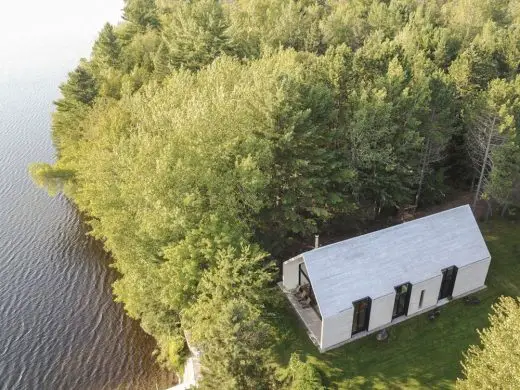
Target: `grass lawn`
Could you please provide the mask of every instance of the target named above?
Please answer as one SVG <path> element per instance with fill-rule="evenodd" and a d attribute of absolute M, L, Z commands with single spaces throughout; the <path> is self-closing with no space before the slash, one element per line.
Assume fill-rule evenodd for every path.
<path fill-rule="evenodd" d="M 279 344 L 278 355 L 281 363 L 286 364 L 292 352 L 299 351 L 302 357 L 315 364 L 322 373 L 327 388 L 334 389 L 450 389 L 454 387 L 455 379 L 460 376 L 462 353 L 469 345 L 479 343 L 476 329 L 488 326 L 488 315 L 491 306 L 500 295 L 520 296 L 520 222 L 496 220 L 480 225 L 492 256 L 491 265 L 486 284 L 489 287 L 476 295 L 482 300 L 480 305 L 466 305 L 461 301 L 453 301 L 441 308 L 441 315 L 431 323 L 424 314 L 389 328 L 390 334 L 389 342 L 378 342 L 373 335 L 323 354 L 319 353 L 317 349 L 310 341 L 303 326 L 281 293 L 278 308 L 280 314 L 276 320 L 276 325 L 281 331 L 283 336 Z"/>

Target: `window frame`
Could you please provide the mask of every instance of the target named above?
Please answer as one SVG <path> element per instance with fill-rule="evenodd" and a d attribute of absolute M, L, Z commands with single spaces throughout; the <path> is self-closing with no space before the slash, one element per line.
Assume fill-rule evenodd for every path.
<path fill-rule="evenodd" d="M 441 285 L 439 291 L 438 300 L 446 299 L 451 299 L 456 281 L 458 272 L 458 267 L 454 265 L 441 270 L 442 276 Z M 451 271 L 451 275 L 447 273 Z M 447 275 L 449 275 L 449 279 L 448 279 Z M 448 285 L 448 280 L 450 281 Z"/>
<path fill-rule="evenodd" d="M 393 320 L 402 316 L 408 316 L 409 304 L 410 300 L 412 291 L 412 283 L 408 282 L 394 287 L 396 294 L 394 300 L 394 304 L 392 314 L 392 320 Z M 396 307 L 401 304 L 401 299 L 404 295 L 403 312 L 396 312 Z M 406 285 L 407 289 L 406 293 L 399 292 L 399 291 L 399 290 Z"/>
<path fill-rule="evenodd" d="M 352 327 L 351 336 L 368 330 L 370 321 L 372 300 L 370 297 L 366 297 L 352 302 L 353 308 Z M 359 305 L 366 302 L 368 304 L 364 309 L 364 318 L 362 327 L 358 327 L 359 321 Z M 357 316 L 357 322 L 356 319 L 356 314 Z"/>
<path fill-rule="evenodd" d="M 307 274 L 303 269 L 302 267 L 304 264 L 302 261 L 298 266 L 299 271 L 298 278 L 298 285 L 300 286 L 302 285 L 301 280 L 302 282 L 302 274 L 305 279 L 306 279 L 308 285 L 309 284 L 310 286 L 310 280 Z"/>

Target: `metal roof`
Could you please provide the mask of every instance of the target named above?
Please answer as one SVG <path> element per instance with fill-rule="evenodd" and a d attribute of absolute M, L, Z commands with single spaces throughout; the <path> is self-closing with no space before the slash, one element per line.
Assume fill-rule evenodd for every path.
<path fill-rule="evenodd" d="M 423 281 L 441 274 L 441 270 L 454 265 L 460 267 L 491 257 L 470 207 L 466 205 L 409 222 L 319 248 L 302 254 L 313 289 L 322 317 L 330 317 L 351 307 L 353 301 L 367 297 L 374 299 L 394 292 L 394 287 L 407 282 L 415 283 Z"/>

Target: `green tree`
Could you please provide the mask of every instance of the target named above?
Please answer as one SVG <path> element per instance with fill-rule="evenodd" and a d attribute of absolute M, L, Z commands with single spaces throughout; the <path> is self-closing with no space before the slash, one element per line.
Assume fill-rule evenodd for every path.
<path fill-rule="evenodd" d="M 456 386 L 458 390 L 489 389 L 514 389 L 520 387 L 520 357 L 518 351 L 518 345 L 520 345 L 520 298 L 501 297 L 497 303 L 492 306 L 492 313 L 489 317 L 491 327 L 478 331 L 480 338 L 480 346 L 470 346 L 462 361 L 464 379 L 458 379 Z"/>
<path fill-rule="evenodd" d="M 59 169 L 58 167 L 54 167 L 49 164 L 41 163 L 31 164 L 29 171 L 35 183 L 41 187 L 46 188 L 50 195 L 55 195 L 59 192 L 64 190 L 64 186 L 72 179 L 75 172 L 67 169 Z"/>
<path fill-rule="evenodd" d="M 229 38 L 227 34 L 228 22 L 221 3 L 211 0 L 200 0 L 193 2 L 185 2 L 179 5 L 170 23 L 164 27 L 164 35 L 169 47 L 171 62 L 176 67 L 183 67 L 194 70 L 210 63 L 219 56 L 232 52 Z"/>
<path fill-rule="evenodd" d="M 323 386 L 319 371 L 311 363 L 302 361 L 298 353 L 292 353 L 287 368 L 284 368 L 281 380 L 284 384 L 284 389 L 291 390 L 325 390 L 325 386 Z"/>
<path fill-rule="evenodd" d="M 148 74 L 152 73 L 154 69 L 154 58 L 162 42 L 162 39 L 159 33 L 155 30 L 150 30 L 143 33 L 133 36 L 122 49 L 122 53 L 121 57 L 122 61 L 121 68 L 127 74 L 135 70 L 136 67 L 141 68 Z"/>
<path fill-rule="evenodd" d="M 98 38 L 94 44 L 92 58 L 98 67 L 118 67 L 120 62 L 121 48 L 118 38 L 115 33 L 113 27 L 110 23 L 106 23 L 100 33 Z"/>
<path fill-rule="evenodd" d="M 493 163 L 493 169 L 490 174 L 488 182 L 485 189 L 485 195 L 499 202 L 502 207 L 502 214 L 504 214 L 510 206 L 520 206 L 520 147 L 516 144 L 510 142 L 494 152 L 492 157 Z"/>
<path fill-rule="evenodd" d="M 270 284 L 273 280 L 274 271 L 273 266 L 266 258 L 268 254 L 261 250 L 258 246 L 252 246 L 242 243 L 238 249 L 232 246 L 220 250 L 216 253 L 214 266 L 205 272 L 198 286 L 198 301 L 227 301 L 235 297 L 240 297 L 257 306 L 261 306 L 270 300 Z"/>
<path fill-rule="evenodd" d="M 478 175 L 477 186 L 474 201 L 474 207 L 485 189 L 490 175 L 493 171 L 495 166 L 493 156 L 502 154 L 499 150 L 510 142 L 514 142 L 518 135 L 517 131 L 520 118 L 520 78 L 510 82 L 500 79 L 492 80 L 487 89 L 475 95 L 475 99 L 467 104 L 466 122 L 472 125 L 466 135 L 466 144 L 475 169 Z M 495 192 L 499 183 L 495 181 Z"/>
<path fill-rule="evenodd" d="M 273 338 L 273 329 L 264 319 L 265 303 L 270 296 L 269 283 L 272 279 L 271 271 L 265 265 L 265 254 L 255 247 L 243 246 L 239 249 L 231 248 L 220 250 L 217 254 L 217 262 L 215 267 L 205 272 L 198 287 L 199 296 L 196 302 L 184 311 L 183 323 L 190 333 L 191 340 L 202 352 L 201 364 L 203 377 L 201 387 L 211 389 L 268 389 L 272 380 L 273 372 L 271 350 Z"/>
<path fill-rule="evenodd" d="M 70 146 L 74 147 L 76 142 L 81 136 L 82 132 L 81 127 L 81 123 L 94 103 L 99 93 L 99 84 L 92 72 L 89 64 L 86 60 L 82 60 L 79 65 L 74 71 L 69 73 L 67 81 L 59 86 L 62 94 L 62 98 L 54 102 L 56 106 L 56 110 L 53 116 L 53 131 L 52 136 L 54 144 L 57 149 L 58 155 L 61 155 L 63 149 Z"/>
<path fill-rule="evenodd" d="M 243 299 L 238 297 L 225 301 L 216 301 L 198 305 L 194 307 L 193 312 L 197 317 L 197 324 L 190 328 L 193 343 L 202 351 L 201 363 L 202 377 L 199 387 L 203 389 L 233 389 L 256 390 L 269 389 L 273 381 L 272 358 L 269 347 L 273 339 L 273 331 L 263 320 L 262 311 Z"/>
<path fill-rule="evenodd" d="M 325 83 L 325 78 L 317 69 L 315 75 L 307 74 L 304 81 L 290 74 L 283 75 L 276 98 L 277 103 L 273 113 L 274 126 L 262 135 L 272 142 L 273 154 L 272 179 L 266 190 L 272 203 L 271 207 L 261 215 L 262 231 L 276 236 L 267 235 L 267 239 L 273 243 L 280 243 L 280 235 L 300 234 L 305 235 L 315 233 L 319 224 L 330 219 L 333 212 L 340 213 L 353 209 L 350 193 L 345 191 L 354 172 L 339 160 L 340 152 L 335 146 L 335 139 L 338 135 L 334 128 L 334 103 L 332 93 Z M 317 65 L 310 60 L 307 66 L 311 68 Z M 273 251 L 275 246 L 269 246 Z"/>
<path fill-rule="evenodd" d="M 205 216 L 203 224 L 188 232 L 182 240 L 168 245 L 162 251 L 166 260 L 161 266 L 161 278 L 164 282 L 165 289 L 161 291 L 161 300 L 173 310 L 179 311 L 198 296 L 199 282 L 205 270 L 213 270 L 224 250 L 231 251 L 239 246 L 240 241 L 244 239 L 245 234 L 238 226 L 221 221 L 215 216 Z M 246 256 L 237 258 L 237 269 L 240 265 L 256 267 L 257 256 L 264 257 L 255 253 L 253 257 Z M 257 289 L 252 289 L 249 293 L 256 293 Z"/>
<path fill-rule="evenodd" d="M 69 73 L 67 81 L 60 86 L 60 90 L 64 98 L 59 100 L 55 103 L 58 109 L 65 108 L 69 102 L 78 102 L 87 105 L 92 106 L 98 93 L 98 85 L 87 61 L 82 60 L 79 65 L 74 71 Z"/>
<path fill-rule="evenodd" d="M 255 58 L 260 57 L 264 48 L 276 49 L 280 48 L 293 48 L 299 51 L 323 52 L 326 48 L 323 39 L 323 34 L 320 27 L 320 21 L 328 13 L 329 7 L 321 0 L 294 0 L 290 1 L 278 0 L 239 0 L 228 4 L 230 21 L 229 34 L 239 54 L 244 57 Z"/>
<path fill-rule="evenodd" d="M 411 85 L 418 98 L 424 99 L 422 108 L 417 111 L 420 122 L 418 131 L 423 138 L 420 166 L 418 170 L 418 182 L 415 197 L 415 207 L 419 206 L 423 193 L 435 192 L 435 187 L 438 187 L 438 183 L 431 183 L 435 175 L 435 166 L 439 166 L 448 156 L 448 150 L 453 135 L 458 131 L 458 115 L 460 108 L 457 98 L 457 93 L 454 83 L 443 72 L 436 69 L 434 64 L 419 53 L 414 60 L 412 67 L 413 75 Z"/>
<path fill-rule="evenodd" d="M 397 56 L 392 59 L 387 58 L 390 47 L 384 42 L 372 41 L 370 45 L 370 51 L 365 54 L 359 50 L 354 59 L 354 72 L 363 74 L 368 79 L 353 89 L 346 98 L 347 104 L 345 111 L 346 118 L 343 139 L 341 145 L 343 155 L 342 160 L 347 161 L 357 174 L 351 190 L 357 203 L 369 212 L 371 216 L 377 215 L 383 207 L 396 206 L 410 203 L 417 184 L 423 140 L 419 131 L 428 100 L 428 89 L 420 85 L 416 88 L 411 82 L 410 73 Z M 360 63 L 373 63 L 367 68 L 359 68 Z M 387 69 L 380 74 L 383 66 Z"/>
<path fill-rule="evenodd" d="M 169 52 L 167 46 L 162 42 L 157 52 L 154 59 L 154 68 L 155 76 L 157 80 L 162 81 L 165 77 L 171 73 L 170 62 L 170 57 Z"/>
<path fill-rule="evenodd" d="M 367 20 L 364 16 L 369 12 L 370 1 L 362 0 L 346 1 L 336 0 L 331 2 L 331 11 L 321 22 L 321 29 L 326 43 L 332 47 L 341 44 L 345 44 L 355 50 L 361 47 L 365 38 L 369 35 L 371 28 Z"/>
<path fill-rule="evenodd" d="M 159 18 L 157 12 L 157 8 L 154 0 L 125 0 L 125 5 L 123 11 L 123 19 L 124 19 L 141 27 L 142 28 L 158 28 L 160 25 Z"/>
<path fill-rule="evenodd" d="M 484 24 L 481 32 L 474 39 L 469 46 L 450 66 L 450 74 L 463 96 L 468 99 L 476 93 L 487 89 L 491 81 L 495 79 L 508 77 L 512 74 L 508 64 L 506 50 L 504 43 L 508 42 L 505 38 L 506 31 L 491 22 Z"/>

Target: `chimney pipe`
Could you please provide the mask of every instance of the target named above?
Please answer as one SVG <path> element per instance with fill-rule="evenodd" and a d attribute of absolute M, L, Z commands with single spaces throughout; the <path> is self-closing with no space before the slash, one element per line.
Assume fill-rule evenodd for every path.
<path fill-rule="evenodd" d="M 315 235 L 315 249 L 319 248 L 319 235 Z"/>

